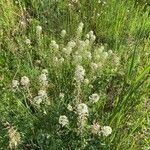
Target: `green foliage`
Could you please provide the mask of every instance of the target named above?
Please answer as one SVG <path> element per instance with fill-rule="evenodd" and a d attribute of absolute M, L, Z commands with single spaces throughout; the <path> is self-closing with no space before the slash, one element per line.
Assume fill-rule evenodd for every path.
<path fill-rule="evenodd" d="M 77 149 L 94 150 L 98 149 L 107 150 L 120 150 L 124 149 L 135 150 L 149 149 L 149 142 L 148 137 L 149 127 L 149 94 L 150 82 L 149 78 L 150 66 L 149 61 L 150 55 L 149 51 L 150 45 L 150 39 L 149 35 L 150 29 L 149 8 L 148 3 L 141 1 L 130 1 L 115 0 L 103 1 L 93 0 L 88 2 L 85 0 L 75 2 L 67 0 L 60 1 L 54 0 L 35 0 L 9 1 L 1 0 L 0 5 L 0 75 L 0 100 L 0 149 L 8 149 L 13 141 L 10 133 L 14 133 L 14 138 L 19 132 L 20 139 L 14 149 L 38 149 L 45 150 L 49 149 L 54 150 L 60 149 L 65 150 Z M 78 104 L 84 103 L 88 106 L 89 116 L 84 116 L 86 119 L 84 127 L 78 124 L 80 115 L 77 112 Z M 108 137 L 102 134 L 93 134 L 91 129 L 96 123 L 100 125 L 100 131 L 105 126 L 111 126 L 112 132 Z M 30 81 L 29 86 L 23 86 L 19 85 L 17 89 L 12 88 L 12 80 L 20 81 L 23 76 L 27 76 Z M 79 83 L 75 77 L 77 66 L 82 66 L 79 72 L 85 72 L 84 78 L 89 79 L 89 83 L 84 82 Z M 39 90 L 45 90 L 48 96 L 39 104 L 36 103 L 35 98 L 38 94 Z M 48 82 L 48 86 L 41 84 L 39 78 L 44 68 L 49 71 L 46 75 Z M 81 50 L 87 39 L 86 35 L 89 31 L 93 31 L 96 40 L 89 39 L 90 43 Z M 62 126 L 59 122 L 59 118 L 62 114 L 68 117 L 69 123 L 67 126 Z M 72 49 L 71 53 L 65 52 L 63 48 L 67 48 L 69 41 L 73 41 L 77 44 Z M 99 95 L 99 101 L 95 103 L 89 102 L 89 97 L 95 93 Z M 84 26 L 79 36 L 77 34 L 80 22 L 84 22 Z M 88 60 L 86 57 L 87 52 L 91 53 L 92 59 Z M 62 38 L 61 33 L 62 29 L 66 30 L 66 35 Z M 73 108 L 72 112 L 67 109 L 69 103 Z M 75 56 L 82 56 L 82 61 L 78 58 L 75 62 Z M 42 31 L 37 31 L 38 26 L 42 26 Z M 94 70 L 95 64 L 91 63 L 96 63 L 99 68 Z M 103 52 L 98 53 L 101 48 Z M 107 60 L 105 58 L 108 53 Z"/>

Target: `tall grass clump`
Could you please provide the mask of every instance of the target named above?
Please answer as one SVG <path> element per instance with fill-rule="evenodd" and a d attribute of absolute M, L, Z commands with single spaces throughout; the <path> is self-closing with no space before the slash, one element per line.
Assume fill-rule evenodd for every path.
<path fill-rule="evenodd" d="M 94 0 L 89 2 L 76 0 L 68 1 L 47 0 L 43 1 L 7 1 L 1 0 L 0 5 L 0 46 L 1 50 L 0 59 L 1 69 L 0 86 L 1 90 L 0 113 L 0 149 L 22 149 L 57 150 L 61 149 L 68 150 L 95 150 L 99 149 L 106 150 L 120 150 L 124 149 L 137 150 L 142 150 L 149 149 L 149 94 L 150 82 L 149 78 L 150 66 L 149 61 L 150 55 L 149 51 L 150 43 L 149 31 L 150 27 L 148 4 L 144 2 L 115 0 L 105 1 Z"/>

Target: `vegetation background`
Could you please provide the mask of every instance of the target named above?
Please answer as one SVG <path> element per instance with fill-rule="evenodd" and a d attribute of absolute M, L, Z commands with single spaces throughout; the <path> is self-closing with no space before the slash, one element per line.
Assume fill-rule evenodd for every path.
<path fill-rule="evenodd" d="M 150 124 L 149 111 L 150 104 L 149 99 L 150 80 L 149 76 L 150 70 L 150 1 L 148 0 L 92 0 L 15 0 L 0 0 L 0 93 L 0 150 L 13 149 L 35 149 L 46 150 L 77 149 L 94 150 L 98 149 L 107 150 L 146 150 L 150 149 L 150 145 L 149 136 L 150 132 L 149 126 Z M 73 67 L 64 66 L 62 72 L 57 68 L 52 65 L 52 59 L 49 47 L 51 40 L 57 41 L 60 45 L 65 44 L 74 37 L 78 26 L 81 21 L 84 25 L 82 36 L 84 37 L 91 29 L 96 37 L 95 45 L 105 45 L 106 51 L 110 49 L 120 57 L 120 66 L 118 71 L 113 74 L 108 68 L 101 76 L 91 83 L 94 88 L 92 90 L 84 89 L 84 93 L 85 97 L 89 96 L 89 93 L 101 91 L 103 102 L 97 105 L 98 111 L 92 112 L 89 121 L 90 124 L 95 119 L 101 124 L 111 126 L 113 133 L 108 137 L 102 137 L 90 135 L 86 132 L 83 136 L 79 136 L 74 129 L 72 124 L 71 129 L 65 128 L 61 128 L 58 122 L 59 116 L 63 113 L 68 114 L 66 107 L 68 103 L 72 100 L 74 86 L 72 85 Z M 47 91 L 52 104 L 48 107 L 44 106 L 39 109 L 30 104 L 27 94 L 28 91 L 22 89 L 18 93 L 14 93 L 12 89 L 12 80 L 21 78 L 24 75 L 29 77 L 32 82 L 32 94 L 35 95 L 39 86 L 37 77 L 41 72 L 42 67 L 48 69 L 49 73 L 49 80 L 50 86 Z M 15 140 L 10 132 L 14 129 L 15 135 L 18 131 L 21 139 L 19 144 L 11 148 L 11 140 Z M 39 24 L 42 28 L 42 34 L 37 36 L 36 28 Z M 60 38 L 60 33 L 64 28 L 67 33 L 64 39 Z M 59 95 L 60 92 L 65 93 L 65 100 L 60 100 Z M 31 40 L 31 46 L 25 43 L 27 37 Z M 77 121 L 72 118 L 73 114 L 69 114 L 73 125 Z M 40 59 L 40 64 L 36 61 Z M 46 110 L 46 114 L 43 114 L 44 110 Z"/>

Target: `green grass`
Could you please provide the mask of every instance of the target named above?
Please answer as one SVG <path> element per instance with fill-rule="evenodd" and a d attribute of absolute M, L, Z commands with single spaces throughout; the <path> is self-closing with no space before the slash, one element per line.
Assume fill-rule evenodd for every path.
<path fill-rule="evenodd" d="M 104 3 L 98 3 L 98 0 L 89 1 L 85 0 L 75 3 L 68 0 L 61 1 L 49 0 L 33 0 L 11 1 L 0 0 L 0 7 L 0 82 L 0 150 L 11 149 L 18 149 L 22 150 L 26 149 L 53 150 L 96 150 L 100 149 L 105 150 L 148 150 L 150 145 L 149 136 L 149 97 L 150 81 L 149 77 L 150 69 L 150 29 L 149 2 L 132 0 L 125 1 L 119 0 L 109 0 Z M 76 31 L 80 22 L 84 22 L 84 28 L 80 39 L 84 41 L 87 33 L 92 30 L 97 39 L 86 49 L 82 50 L 78 48 L 79 42 L 70 55 L 66 55 L 63 51 L 69 41 L 73 40 L 77 42 Z M 88 107 L 90 113 L 81 133 L 77 124 L 78 120 L 78 115 L 76 111 L 78 103 L 85 103 Z M 91 133 L 91 126 L 95 120 L 101 127 L 108 126 L 112 127 L 112 132 L 110 136 L 96 135 Z M 85 78 L 89 78 L 89 84 L 82 83 L 79 86 L 74 79 L 77 64 L 82 65 L 85 70 Z M 13 91 L 12 84 L 13 79 L 20 81 L 22 76 L 27 76 L 30 80 L 30 87 L 19 86 L 18 91 Z M 40 89 L 46 90 L 48 98 L 39 105 L 34 102 L 34 98 Z M 100 59 L 97 58 L 97 48 L 104 44 L 104 51 L 109 52 L 110 48 L 113 52 L 113 56 L 109 55 L 107 60 L 103 62 L 103 52 Z M 48 69 L 48 87 L 43 86 L 39 83 L 39 79 L 42 69 Z M 11 129 L 16 129 L 16 132 L 20 134 L 20 139 L 17 146 L 11 147 L 11 142 L 13 146 L 13 137 L 9 134 L 13 132 Z M 66 115 L 69 121 L 69 125 L 63 128 L 59 123 L 59 116 Z M 89 102 L 89 96 L 95 93 L 99 94 L 100 98 L 98 102 L 94 104 Z M 100 63 L 101 61 L 103 67 L 93 72 L 90 66 L 91 62 Z M 81 63 L 72 61 L 74 60 L 75 50 L 84 57 Z M 55 40 L 59 46 L 59 50 L 51 48 L 51 40 Z M 87 51 L 90 51 L 92 55 L 92 60 L 88 60 L 84 58 Z M 38 25 L 42 26 L 42 33 L 36 34 L 36 28 Z M 67 33 L 63 39 L 59 34 L 64 28 Z M 64 57 L 65 60 L 61 65 L 60 61 L 53 60 L 55 57 L 60 58 Z M 67 108 L 68 103 L 72 105 L 74 109 L 71 113 Z M 31 44 L 26 44 L 26 38 L 31 39 Z M 116 57 L 119 58 L 119 66 L 115 61 Z M 60 93 L 64 93 L 64 98 L 60 98 Z M 15 138 L 15 130 L 13 130 Z"/>

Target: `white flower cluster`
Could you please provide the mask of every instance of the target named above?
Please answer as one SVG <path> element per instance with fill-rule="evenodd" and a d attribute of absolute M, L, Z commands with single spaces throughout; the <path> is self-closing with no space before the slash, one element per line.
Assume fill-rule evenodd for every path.
<path fill-rule="evenodd" d="M 102 132 L 103 136 L 107 136 L 106 137 L 110 135 L 112 132 L 112 128 L 109 126 L 103 126 L 101 129 L 101 134 Z"/>
<path fill-rule="evenodd" d="M 30 39 L 26 39 L 25 42 L 27 45 L 30 45 L 31 43 Z"/>
<path fill-rule="evenodd" d="M 59 49 L 59 45 L 55 42 L 57 41 L 52 40 L 50 46 L 51 44 L 51 46 L 54 50 L 58 50 Z"/>
<path fill-rule="evenodd" d="M 90 31 L 87 35 L 86 33 L 86 38 L 90 40 L 90 42 L 94 43 L 93 42 L 95 41 L 96 37 L 97 36 L 95 36 L 93 31 Z"/>
<path fill-rule="evenodd" d="M 101 126 L 97 123 L 93 123 L 93 125 L 91 125 L 91 130 L 92 134 L 94 134 L 101 135 L 102 133 L 102 135 L 107 137 L 108 136 L 112 133 L 112 128 L 110 126 L 106 126 L 100 127 Z"/>
<path fill-rule="evenodd" d="M 65 95 L 64 93 L 60 93 L 59 96 L 60 99 L 63 99 Z"/>
<path fill-rule="evenodd" d="M 28 86 L 30 82 L 29 78 L 25 76 L 24 75 L 21 79 L 21 81 L 20 81 L 22 86 Z"/>
<path fill-rule="evenodd" d="M 85 70 L 82 66 L 78 65 L 76 68 L 75 73 L 75 79 L 77 83 L 80 83 L 84 81 L 85 71 Z"/>
<path fill-rule="evenodd" d="M 86 66 L 90 67 L 90 70 L 93 77 L 96 74 L 101 74 L 104 69 L 109 68 L 116 70 L 116 66 L 119 64 L 119 60 L 118 57 L 114 57 L 114 54 L 112 50 L 107 50 L 106 46 L 100 45 L 102 46 L 97 46 L 94 44 L 93 44 L 96 38 L 93 31 L 88 32 L 85 39 L 82 39 L 81 37 L 84 25 L 81 21 L 77 29 L 77 37 L 76 37 L 72 39 L 65 45 L 61 44 L 59 45 L 55 42 L 57 41 L 52 40 L 50 45 L 54 51 L 53 52 L 54 56 L 53 61 L 54 63 L 52 64 L 56 67 L 58 67 L 62 66 L 62 63 L 71 63 L 75 66 L 76 66 L 75 80 L 79 83 L 83 81 L 84 79 L 84 72 L 85 74 L 84 67 Z M 66 33 L 66 30 L 62 30 L 60 34 L 62 38 L 65 37 Z M 89 78 L 90 81 L 93 78 Z M 78 67 L 78 66 L 82 66 L 83 67 Z M 113 56 L 113 60 L 111 60 L 112 58 Z M 117 65 L 112 65 L 115 64 Z M 81 73 L 80 71 L 81 69 Z"/>
<path fill-rule="evenodd" d="M 14 89 L 18 88 L 19 85 L 21 84 L 21 85 L 25 87 L 29 86 L 30 81 L 28 77 L 27 76 L 23 76 L 23 78 L 22 76 L 19 84 L 19 81 L 17 80 L 12 80 L 12 88 Z"/>
<path fill-rule="evenodd" d="M 73 109 L 71 105 L 69 103 L 67 107 L 67 108 L 69 111 L 73 111 Z"/>
<path fill-rule="evenodd" d="M 47 69 L 43 69 L 42 72 L 39 77 L 39 81 L 41 85 L 41 87 L 42 89 L 38 91 L 38 95 L 35 97 L 34 98 L 34 103 L 38 104 L 38 105 L 42 103 L 47 97 L 47 93 L 45 89 L 46 89 L 46 87 L 48 84 L 48 78 L 47 80 L 48 70 Z"/>
<path fill-rule="evenodd" d="M 59 118 L 59 124 L 63 125 L 61 126 L 63 127 L 68 125 L 69 124 L 69 120 L 68 119 L 65 115 L 61 115 Z"/>
<path fill-rule="evenodd" d="M 39 105 L 40 104 L 44 101 L 42 100 L 45 100 L 47 98 L 47 94 L 45 90 L 39 90 L 38 92 L 38 96 L 37 96 L 34 98 L 34 102 Z"/>
<path fill-rule="evenodd" d="M 36 25 L 36 30 L 37 34 L 40 34 L 42 32 L 42 28 L 39 24 L 37 27 Z"/>
<path fill-rule="evenodd" d="M 12 80 L 12 87 L 14 88 L 18 88 L 19 84 L 19 81 L 17 80 Z"/>
<path fill-rule="evenodd" d="M 77 108 L 77 114 L 80 116 L 88 116 L 89 112 L 88 110 L 88 106 L 84 103 L 82 103 L 78 105 Z"/>
<path fill-rule="evenodd" d="M 43 69 L 42 72 L 39 77 L 39 82 L 40 82 L 42 86 L 47 86 L 48 82 L 47 76 L 48 74 L 48 70 L 47 69 Z"/>
<path fill-rule="evenodd" d="M 99 98 L 100 98 L 98 94 L 95 93 L 93 94 L 90 96 L 89 95 L 89 100 L 93 103 L 94 103 L 98 102 Z"/>
<path fill-rule="evenodd" d="M 66 30 L 62 30 L 60 35 L 61 35 L 62 38 L 64 38 L 66 34 Z"/>
<path fill-rule="evenodd" d="M 78 124 L 79 128 L 81 131 L 82 133 L 82 130 L 86 123 L 87 117 L 89 114 L 88 108 L 86 104 L 82 103 L 78 105 L 77 108 L 78 120 Z"/>

